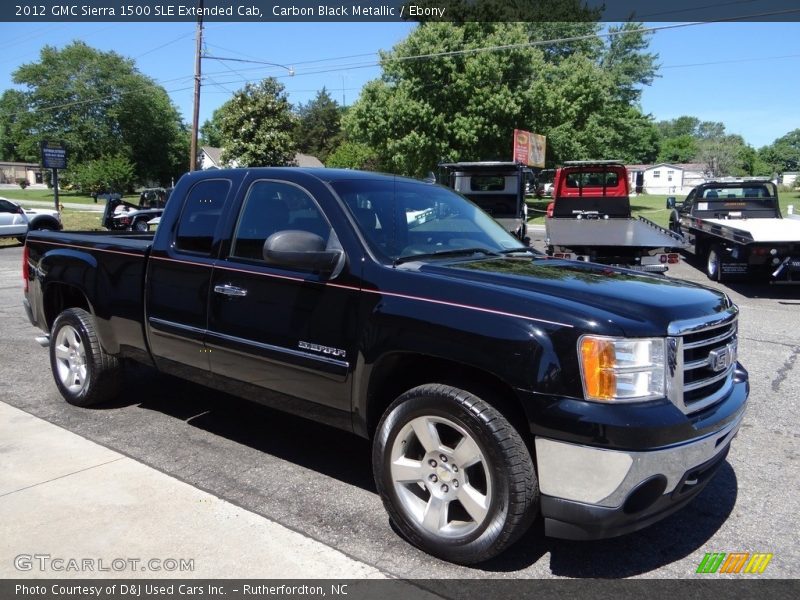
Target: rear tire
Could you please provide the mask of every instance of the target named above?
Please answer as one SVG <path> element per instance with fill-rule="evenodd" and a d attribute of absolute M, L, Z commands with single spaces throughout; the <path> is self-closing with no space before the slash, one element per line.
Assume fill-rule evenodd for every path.
<path fill-rule="evenodd" d="M 519 433 L 495 408 L 469 392 L 443 384 L 428 384 L 410 390 L 399 397 L 386 411 L 378 426 L 373 445 L 373 467 L 377 488 L 392 521 L 407 540 L 424 551 L 446 560 L 463 564 L 472 564 L 487 560 L 502 552 L 525 532 L 538 512 L 539 490 L 532 459 Z"/>
<path fill-rule="evenodd" d="M 139 232 L 146 232 L 149 230 L 147 221 L 143 219 L 140 219 L 135 221 L 132 227 L 133 230 Z"/>
<path fill-rule="evenodd" d="M 708 251 L 706 258 L 706 273 L 709 279 L 713 281 L 722 282 L 726 279 L 722 272 L 722 251 L 719 245 L 712 245 Z"/>
<path fill-rule="evenodd" d="M 50 353 L 51 367 L 56 384 L 61 394 L 68 403 L 78 406 L 85 407 L 111 400 L 117 396 L 120 388 L 121 364 L 117 358 L 105 352 L 100 344 L 95 331 L 93 317 L 83 309 L 73 308 L 63 311 L 56 319 L 51 330 Z"/>

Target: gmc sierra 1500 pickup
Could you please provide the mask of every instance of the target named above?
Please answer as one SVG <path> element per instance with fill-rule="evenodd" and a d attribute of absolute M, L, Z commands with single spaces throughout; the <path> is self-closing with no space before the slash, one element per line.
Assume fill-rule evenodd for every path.
<path fill-rule="evenodd" d="M 664 517 L 695 498 L 724 460 L 743 417 L 749 389 L 747 372 L 737 363 L 737 309 L 725 294 L 699 286 L 613 267 L 550 258 L 528 249 L 468 200 L 446 188 L 398 177 L 342 170 L 287 168 L 255 168 L 196 172 L 181 178 L 155 234 L 30 232 L 24 252 L 25 307 L 31 322 L 44 331 L 56 385 L 67 402 L 84 407 L 113 398 L 120 387 L 119 370 L 131 360 L 225 391 L 334 425 L 372 439 L 375 483 L 393 523 L 408 541 L 437 556 L 463 564 L 484 561 L 510 546 L 540 514 L 548 535 L 589 540 L 631 532 Z"/>

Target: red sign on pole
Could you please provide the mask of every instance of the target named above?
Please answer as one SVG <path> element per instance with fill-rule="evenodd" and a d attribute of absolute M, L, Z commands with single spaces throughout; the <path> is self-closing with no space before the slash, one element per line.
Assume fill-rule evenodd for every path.
<path fill-rule="evenodd" d="M 533 133 L 524 130 L 514 129 L 513 160 L 533 167 L 544 168 L 545 164 L 546 137 L 542 135 Z"/>

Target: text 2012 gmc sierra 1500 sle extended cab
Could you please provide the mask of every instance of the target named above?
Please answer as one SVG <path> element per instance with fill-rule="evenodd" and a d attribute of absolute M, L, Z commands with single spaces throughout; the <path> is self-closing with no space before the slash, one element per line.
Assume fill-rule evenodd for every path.
<path fill-rule="evenodd" d="M 393 176 L 325 169 L 257 168 L 192 173 L 181 178 L 155 235 L 31 232 L 24 253 L 25 306 L 32 323 L 45 331 L 55 383 L 66 400 L 81 407 L 113 398 L 120 384 L 119 369 L 129 360 L 371 437 L 376 486 L 397 529 L 412 543 L 451 562 L 474 563 L 498 554 L 521 535 L 536 516 L 542 514 L 548 535 L 577 539 L 608 537 L 642 528 L 683 506 L 703 488 L 723 460 L 741 423 L 749 390 L 747 372 L 737 363 L 737 309 L 723 293 L 661 277 L 599 265 L 548 258 L 525 247 L 477 207 L 447 188 Z"/>

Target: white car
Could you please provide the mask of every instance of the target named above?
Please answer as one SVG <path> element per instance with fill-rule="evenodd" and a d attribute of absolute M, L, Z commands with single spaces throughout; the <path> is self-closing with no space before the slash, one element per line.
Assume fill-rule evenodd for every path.
<path fill-rule="evenodd" d="M 24 209 L 16 202 L 0 197 L 0 237 L 15 237 L 22 243 L 29 230 L 61 230 L 62 226 L 60 212 L 53 210 L 42 210 Z"/>

